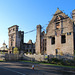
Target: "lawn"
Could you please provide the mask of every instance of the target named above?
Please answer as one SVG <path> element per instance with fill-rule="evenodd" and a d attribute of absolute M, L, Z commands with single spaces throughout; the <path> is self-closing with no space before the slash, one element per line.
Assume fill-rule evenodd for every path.
<path fill-rule="evenodd" d="M 75 66 L 70 66 L 62 65 L 52 64 L 45 62 L 40 62 L 34 61 L 36 62 L 31 61 L 21 60 L 19 61 L 26 62 L 34 63 L 47 65 L 57 66 L 70 68 L 75 68 Z"/>

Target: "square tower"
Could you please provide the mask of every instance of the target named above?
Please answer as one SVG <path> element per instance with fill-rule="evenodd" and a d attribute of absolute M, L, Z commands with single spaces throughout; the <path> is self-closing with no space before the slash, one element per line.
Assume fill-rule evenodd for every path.
<path fill-rule="evenodd" d="M 9 48 L 12 53 L 14 47 L 18 47 L 16 48 L 21 49 L 21 45 L 23 44 L 24 38 L 24 32 L 22 31 L 18 31 L 18 27 L 20 26 L 15 25 L 8 28 L 9 43 Z"/>

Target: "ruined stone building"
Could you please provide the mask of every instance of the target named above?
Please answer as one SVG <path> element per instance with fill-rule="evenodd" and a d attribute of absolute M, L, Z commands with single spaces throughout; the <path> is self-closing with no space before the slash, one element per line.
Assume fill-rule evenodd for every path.
<path fill-rule="evenodd" d="M 37 25 L 37 29 L 36 42 L 36 54 L 40 54 L 55 55 L 62 55 L 69 54 L 74 55 L 75 45 L 75 10 L 72 11 L 72 18 L 68 18 L 70 17 L 61 11 L 62 10 L 57 9 L 57 10 L 53 16 L 53 17 L 49 23 L 46 29 L 46 34 L 43 30 L 43 32 L 41 31 L 42 29 L 41 25 Z"/>
<path fill-rule="evenodd" d="M 24 53 L 30 53 L 34 54 L 35 52 L 35 43 L 32 42 L 32 40 L 29 40 L 28 43 L 24 43 L 23 45 Z"/>
<path fill-rule="evenodd" d="M 30 52 L 35 53 L 35 45 L 36 44 L 32 43 L 31 39 L 28 43 L 24 43 L 24 31 L 19 31 L 18 28 L 19 30 L 19 26 L 15 25 L 12 26 L 8 28 L 9 44 L 9 52 L 12 53 L 14 48 L 15 47 L 16 47 L 21 51 L 26 52 Z M 31 42 L 30 43 L 30 41 L 31 41 Z"/>

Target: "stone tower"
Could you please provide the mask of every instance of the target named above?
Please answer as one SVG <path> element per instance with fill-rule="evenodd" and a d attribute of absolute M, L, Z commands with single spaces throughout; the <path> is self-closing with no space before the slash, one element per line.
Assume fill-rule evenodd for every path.
<path fill-rule="evenodd" d="M 37 25 L 37 29 L 36 42 L 36 54 L 40 54 L 41 46 L 41 25 Z"/>
<path fill-rule="evenodd" d="M 21 45 L 23 44 L 24 38 L 24 32 L 22 31 L 18 31 L 18 27 L 19 26 L 15 25 L 8 28 L 9 43 L 9 48 L 11 53 L 12 52 L 14 47 L 18 47 L 16 48 L 21 49 Z"/>
<path fill-rule="evenodd" d="M 72 18 L 75 26 L 75 8 L 72 12 Z"/>
<path fill-rule="evenodd" d="M 74 37 L 74 51 L 75 49 L 75 8 L 72 12 L 72 16 L 73 24 L 73 29 L 74 35 L 73 33 Z"/>

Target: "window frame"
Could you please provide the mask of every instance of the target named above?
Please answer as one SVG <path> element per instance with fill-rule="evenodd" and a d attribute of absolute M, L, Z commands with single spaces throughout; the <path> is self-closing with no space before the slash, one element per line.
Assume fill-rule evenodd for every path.
<path fill-rule="evenodd" d="M 61 44 L 65 44 L 66 42 L 66 35 L 64 34 L 65 35 L 61 35 Z M 64 41 L 62 39 L 63 36 L 65 36 Z"/>
<path fill-rule="evenodd" d="M 52 36 L 51 39 L 51 45 L 54 45 L 55 43 L 55 36 Z M 52 41 L 54 37 L 54 44 Z"/>

